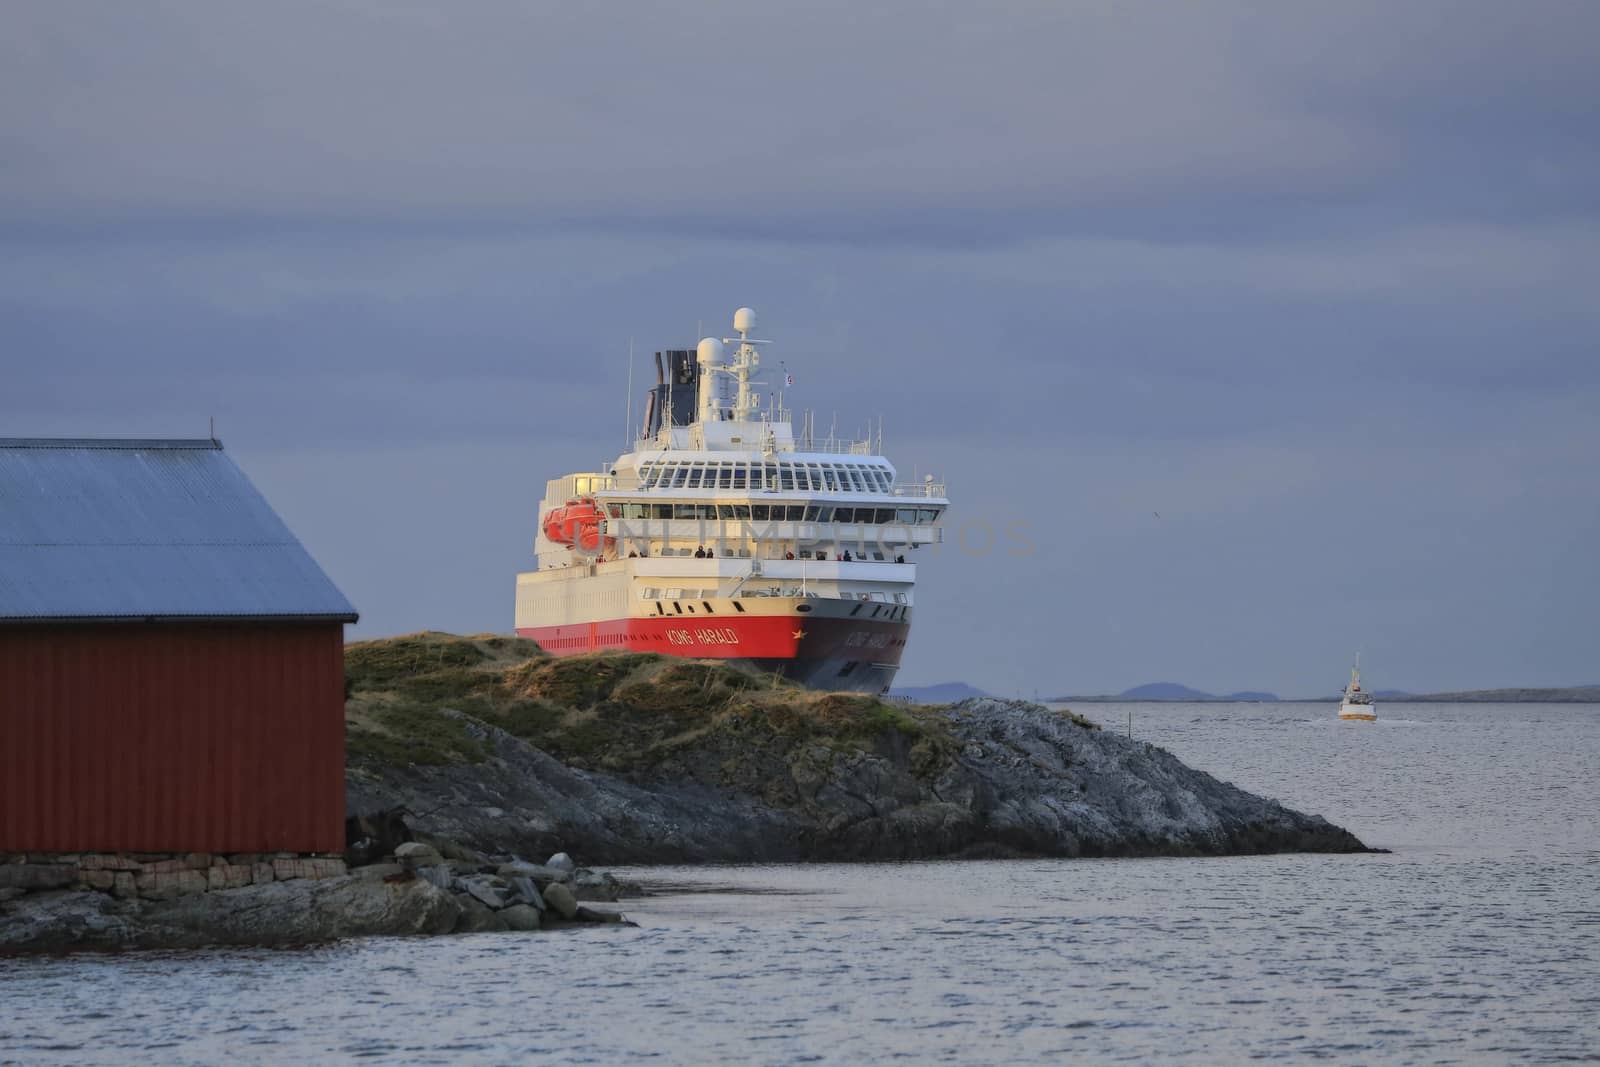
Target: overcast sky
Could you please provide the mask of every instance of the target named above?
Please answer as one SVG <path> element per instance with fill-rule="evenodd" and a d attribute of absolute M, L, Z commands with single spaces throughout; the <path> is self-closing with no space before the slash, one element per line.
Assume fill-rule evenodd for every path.
<path fill-rule="evenodd" d="M 538 499 L 548 477 L 610 463 L 624 439 L 628 348 L 687 347 L 749 303 L 797 382 L 789 398 L 851 428 L 882 415 L 887 456 L 904 472 L 944 474 L 953 500 L 950 541 L 918 569 L 919 609 L 900 682 L 964 679 L 998 693 L 1112 692 L 1153 680 L 1308 695 L 1337 689 L 1358 647 L 1373 688 L 1600 684 L 1600 5 L 1589 2 L 859 4 L 109 3 L 10 1 L 0 43 L 0 435 L 205 435 L 207 421 L 363 614 L 355 637 L 419 630 L 509 631 L 515 571 L 529 567 Z M 984 526 L 1027 522 L 1032 552 L 982 551 Z"/>

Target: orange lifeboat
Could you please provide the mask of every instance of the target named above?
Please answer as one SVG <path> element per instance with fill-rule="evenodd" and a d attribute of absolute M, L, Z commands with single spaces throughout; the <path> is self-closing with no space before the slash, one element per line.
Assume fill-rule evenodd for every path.
<path fill-rule="evenodd" d="M 591 497 L 571 499 L 565 506 L 554 508 L 546 515 L 543 526 L 544 535 L 553 542 L 576 547 L 586 552 L 594 552 L 600 547 L 602 540 L 601 530 L 605 517 L 604 509 Z M 615 538 L 603 537 L 606 548 L 614 547 Z"/>

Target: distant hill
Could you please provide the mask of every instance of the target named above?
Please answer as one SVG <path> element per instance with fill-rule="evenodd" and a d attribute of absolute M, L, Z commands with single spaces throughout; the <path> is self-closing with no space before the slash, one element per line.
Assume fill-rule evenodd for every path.
<path fill-rule="evenodd" d="M 956 681 L 923 686 L 894 687 L 891 691 L 891 695 L 905 698 L 921 703 L 937 704 L 957 702 L 964 699 L 976 697 L 987 697 L 989 694 L 967 683 Z"/>
<path fill-rule="evenodd" d="M 1177 683 L 1165 682 L 1158 682 L 1138 686 L 1118 694 L 1121 699 L 1138 701 L 1149 700 L 1167 700 L 1190 701 L 1215 699 L 1214 695 L 1197 690 Z"/>
<path fill-rule="evenodd" d="M 1473 703 L 1600 703 L 1600 685 L 1559 688 L 1514 688 L 1420 694 L 1403 694 L 1389 699 L 1406 702 Z M 1376 698 L 1384 697 L 1384 693 L 1375 693 Z"/>

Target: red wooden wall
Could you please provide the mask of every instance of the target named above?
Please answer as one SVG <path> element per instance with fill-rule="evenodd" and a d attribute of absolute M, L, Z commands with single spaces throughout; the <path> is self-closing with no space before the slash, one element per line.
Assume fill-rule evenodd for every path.
<path fill-rule="evenodd" d="M 344 840 L 343 626 L 327 622 L 295 625 L 212 623 L 0 627 L 0 851 L 343 851 Z"/>

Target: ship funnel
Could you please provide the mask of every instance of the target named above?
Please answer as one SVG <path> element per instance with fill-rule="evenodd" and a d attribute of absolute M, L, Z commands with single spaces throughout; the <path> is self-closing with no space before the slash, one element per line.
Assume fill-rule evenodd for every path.
<path fill-rule="evenodd" d="M 718 421 L 716 377 L 714 371 L 722 365 L 724 358 L 724 349 L 721 340 L 709 337 L 701 340 L 697 347 L 697 361 L 699 365 L 698 394 L 698 418 L 701 423 Z"/>

